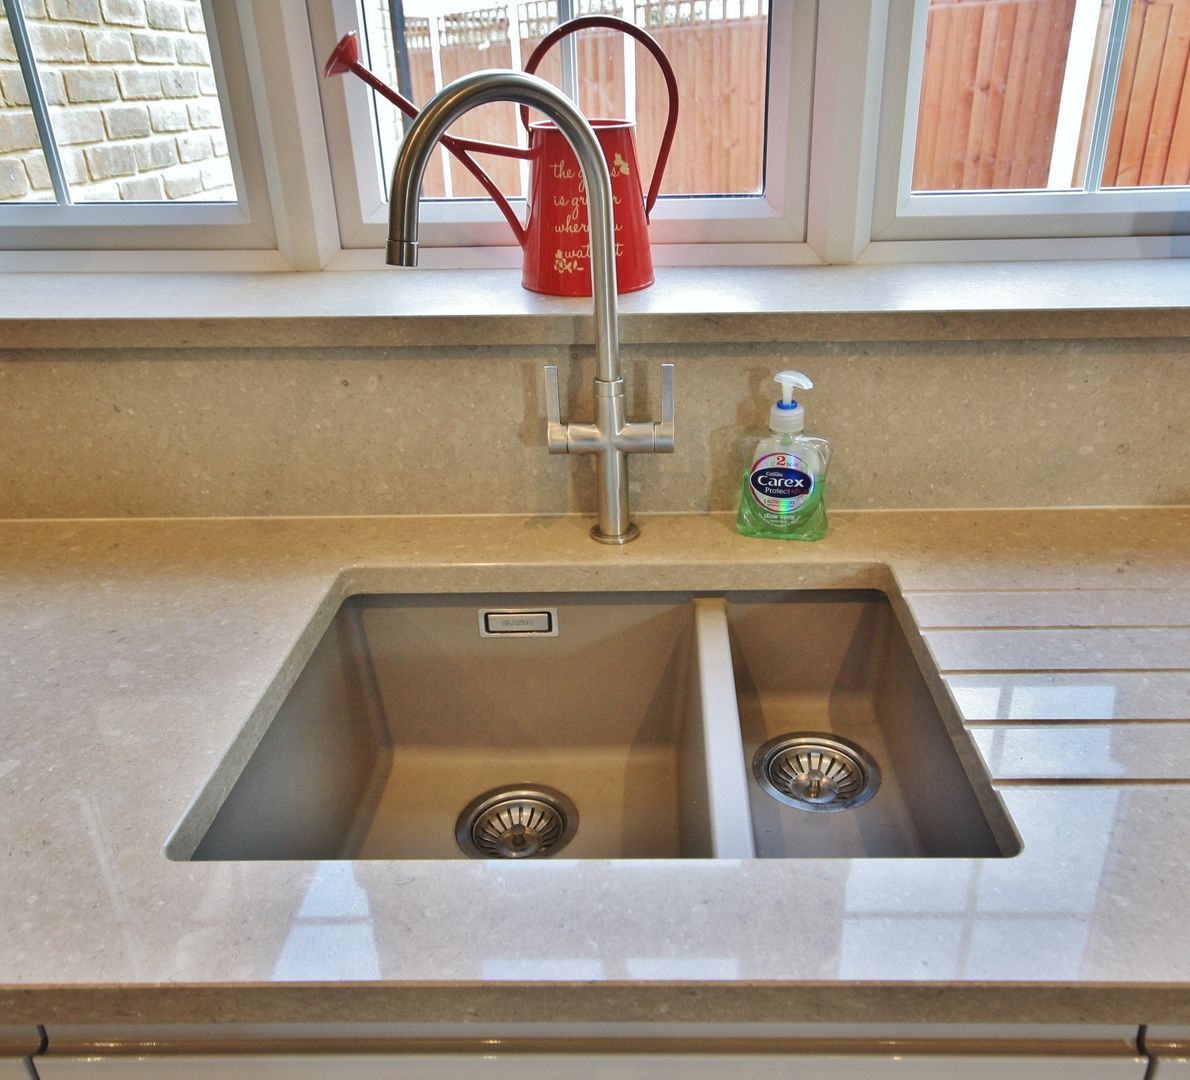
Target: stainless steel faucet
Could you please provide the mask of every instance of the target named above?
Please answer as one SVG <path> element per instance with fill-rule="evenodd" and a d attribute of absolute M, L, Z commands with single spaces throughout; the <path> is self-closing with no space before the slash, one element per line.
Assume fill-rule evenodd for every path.
<path fill-rule="evenodd" d="M 597 542 L 622 545 L 636 538 L 640 531 L 629 519 L 627 453 L 672 453 L 674 448 L 674 365 L 662 364 L 662 422 L 633 422 L 625 420 L 625 392 L 620 360 L 611 183 L 607 164 L 593 129 L 578 109 L 557 88 L 534 76 L 511 70 L 488 70 L 468 74 L 446 86 L 430 100 L 404 136 L 393 174 L 386 262 L 393 265 L 416 266 L 421 181 L 435 145 L 455 120 L 476 106 L 495 101 L 511 101 L 535 107 L 555 122 L 574 150 L 582 172 L 587 196 L 595 327 L 596 374 L 594 382 L 595 414 L 594 423 L 562 423 L 556 365 L 546 365 L 547 445 L 551 453 L 593 453 L 599 456 L 599 517 L 590 534 Z"/>

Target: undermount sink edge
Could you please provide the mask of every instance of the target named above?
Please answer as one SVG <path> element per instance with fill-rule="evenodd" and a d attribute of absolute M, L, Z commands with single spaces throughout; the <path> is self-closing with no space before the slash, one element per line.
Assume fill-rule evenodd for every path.
<path fill-rule="evenodd" d="M 170 860 L 250 859 L 463 858 L 425 823 L 442 819 L 453 837 L 455 815 L 483 783 L 492 765 L 504 781 L 556 786 L 558 769 L 579 792 L 579 834 L 557 858 L 722 859 L 901 856 L 1002 857 L 1020 853 L 1020 841 L 887 565 L 799 566 L 797 590 L 641 588 L 632 574 L 601 591 L 425 592 L 402 594 L 397 574 L 375 567 L 341 573 L 257 705 L 164 845 Z M 789 731 L 809 725 L 846 735 L 855 721 L 879 742 L 890 723 L 858 698 L 886 692 L 872 683 L 888 668 L 909 670 L 908 712 L 931 714 L 908 738 L 930 729 L 935 748 L 921 755 L 946 783 L 964 789 L 937 808 L 902 805 L 887 823 L 860 807 L 837 814 L 811 814 L 767 805 L 752 776 L 752 759 L 765 715 Z M 589 619 L 588 642 L 566 661 L 562 698 L 547 677 L 535 684 L 517 664 L 536 649 L 543 672 L 559 664 L 559 642 L 498 640 L 482 646 L 459 629 L 482 607 L 558 607 L 565 642 Z M 834 637 L 851 644 L 851 658 L 820 661 L 854 668 L 830 686 L 815 672 L 811 686 L 755 678 L 748 656 L 776 648 L 770 669 L 793 670 L 781 645 L 812 611 L 820 631 L 824 612 L 842 613 Z M 622 649 L 618 664 L 651 664 L 626 681 L 618 710 L 606 715 L 564 717 L 610 688 L 616 665 L 584 675 L 587 643 L 601 649 Z M 958 819 L 949 836 L 931 838 L 931 824 L 919 827 L 921 815 Z M 514 703 L 484 696 L 506 665 Z M 392 641 L 434 641 L 419 658 L 395 656 Z M 880 806 L 899 798 L 905 766 L 897 762 Z M 881 742 L 882 768 L 919 753 L 910 744 L 889 751 Z M 428 807 L 403 795 L 420 781 L 443 805 Z M 419 684 L 415 675 L 446 648 L 460 650 Z M 442 686 L 444 711 L 414 715 Z M 468 663 L 479 663 L 479 679 L 449 676 Z M 454 713 L 451 693 L 478 692 Z M 511 749 L 489 735 L 493 725 L 511 737 Z M 521 718 L 528 686 L 540 700 Z M 355 735 L 346 741 L 335 723 L 355 724 Z M 836 819 L 837 846 L 827 826 L 809 820 Z M 484 659 L 486 649 L 503 650 L 503 659 Z M 832 632 L 812 632 L 805 648 Z M 315 663 L 333 676 L 310 676 Z"/>

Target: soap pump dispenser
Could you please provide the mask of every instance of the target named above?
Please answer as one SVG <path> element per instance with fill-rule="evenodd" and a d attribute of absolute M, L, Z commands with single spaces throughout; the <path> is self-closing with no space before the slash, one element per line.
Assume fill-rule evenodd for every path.
<path fill-rule="evenodd" d="M 737 530 L 747 536 L 802 540 L 816 540 L 824 537 L 828 528 L 824 500 L 830 449 L 827 439 L 804 434 L 805 408 L 793 397 L 794 389 L 809 390 L 814 386 L 808 377 L 798 371 L 781 371 L 773 379 L 781 385 L 782 397 L 771 406 L 769 421 L 770 433 L 749 446 L 742 482 L 737 519 Z"/>

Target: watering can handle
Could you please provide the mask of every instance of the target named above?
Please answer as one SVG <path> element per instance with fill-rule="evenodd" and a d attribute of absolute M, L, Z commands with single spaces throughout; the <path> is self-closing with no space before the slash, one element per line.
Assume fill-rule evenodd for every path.
<path fill-rule="evenodd" d="M 656 202 L 662 178 L 674 137 L 678 116 L 678 88 L 673 68 L 661 47 L 651 35 L 626 20 L 614 16 L 592 15 L 572 19 L 560 25 L 542 40 L 533 51 L 525 67 L 526 74 L 534 74 L 545 53 L 563 38 L 583 29 L 598 28 L 614 29 L 633 37 L 649 51 L 661 68 L 667 87 L 669 107 L 667 119 L 645 205 L 646 220 Z M 528 107 L 520 106 L 522 124 L 528 129 Z"/>

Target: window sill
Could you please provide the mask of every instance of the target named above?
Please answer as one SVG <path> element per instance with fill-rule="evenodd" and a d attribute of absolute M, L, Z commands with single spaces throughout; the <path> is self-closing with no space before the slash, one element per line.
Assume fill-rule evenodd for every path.
<path fill-rule="evenodd" d="M 540 296 L 523 290 L 516 270 L 385 270 L 320 273 L 118 273 L 0 274 L 0 340 L 6 348 L 265 347 L 532 345 L 580 345 L 592 339 L 591 301 Z M 620 297 L 622 339 L 626 344 L 919 339 L 1161 337 L 1190 335 L 1190 260 L 1155 260 L 869 266 L 660 268 L 653 288 Z"/>

